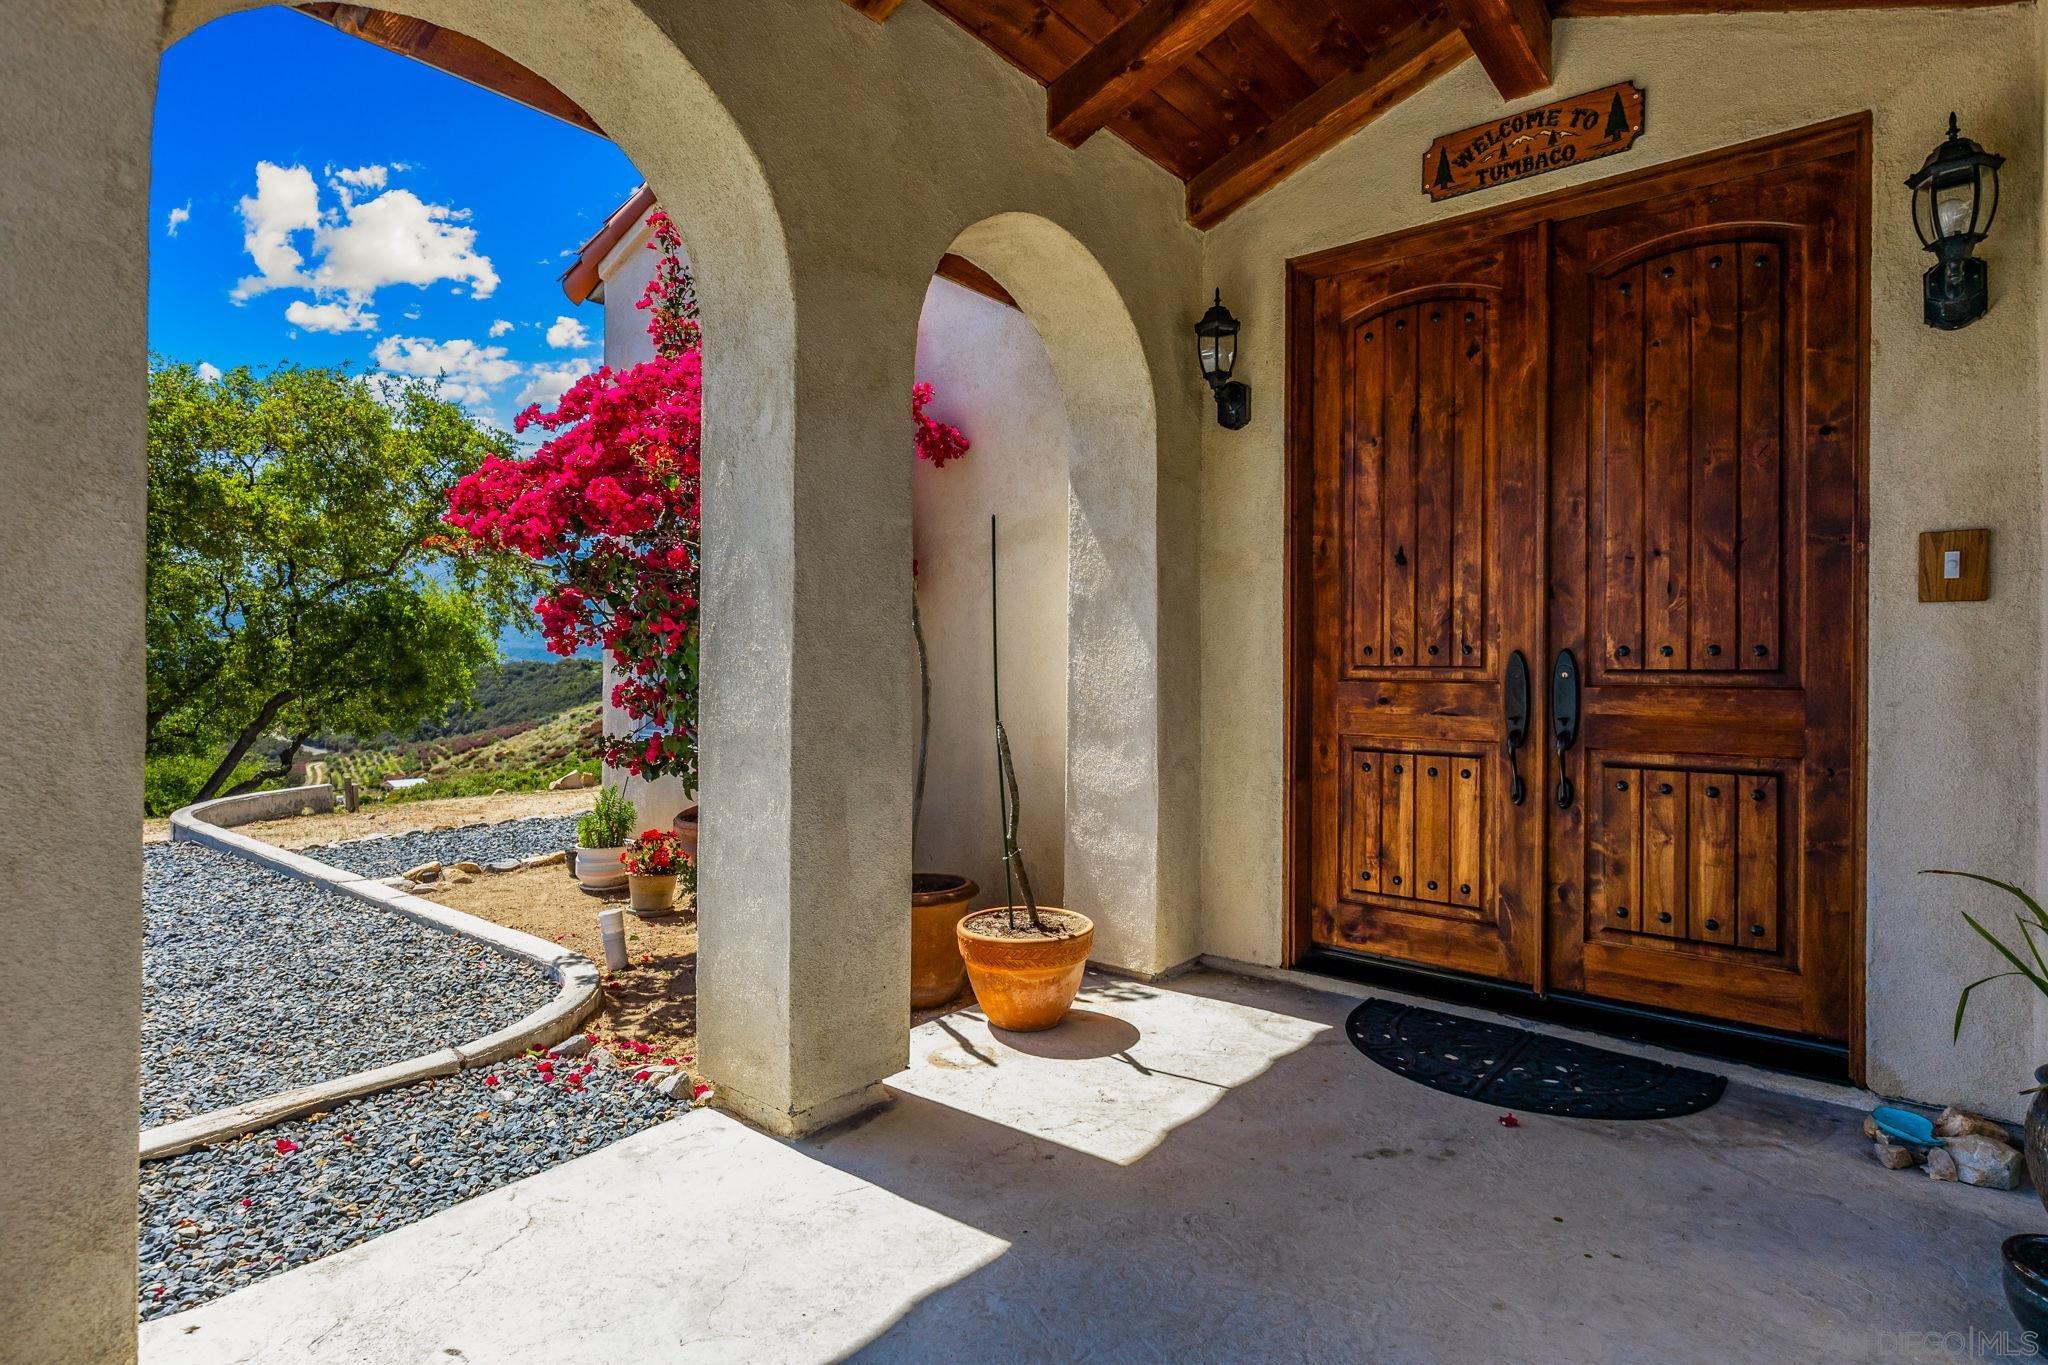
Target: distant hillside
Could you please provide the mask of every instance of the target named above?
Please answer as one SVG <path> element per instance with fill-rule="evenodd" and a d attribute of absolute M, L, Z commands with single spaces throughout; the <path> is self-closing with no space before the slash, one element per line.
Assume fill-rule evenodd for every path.
<path fill-rule="evenodd" d="M 324 737 L 316 742 L 319 747 L 344 752 L 393 747 L 540 723 L 569 710 L 595 704 L 601 698 L 602 668 L 600 661 L 576 658 L 549 662 L 520 660 L 505 661 L 478 677 L 474 702 L 467 709 L 452 709 L 443 721 L 425 724 L 405 735 L 389 734 L 366 738 Z"/>
<path fill-rule="evenodd" d="M 597 772 L 596 742 L 601 732 L 600 708 L 595 699 L 570 707 L 542 721 L 520 720 L 478 730 L 335 753 L 328 758 L 329 779 L 338 785 L 351 779 L 365 790 L 374 789 L 385 775 L 426 776 L 427 785 L 406 790 L 404 798 L 415 799 L 541 789 L 569 771 Z"/>

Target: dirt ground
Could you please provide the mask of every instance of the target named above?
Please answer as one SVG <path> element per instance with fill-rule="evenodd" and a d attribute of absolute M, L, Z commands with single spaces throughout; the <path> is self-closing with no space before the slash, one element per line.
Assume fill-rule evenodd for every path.
<path fill-rule="evenodd" d="M 328 814 L 285 818 L 237 827 L 238 831 L 276 846 L 294 849 L 379 834 L 394 834 L 466 824 L 578 813 L 588 810 L 595 800 L 595 790 L 524 793 L 385 803 L 366 803 L 353 815 L 340 809 Z M 169 819 L 145 820 L 143 842 L 165 842 L 169 836 Z"/>
<path fill-rule="evenodd" d="M 695 910 L 685 898 L 675 915 L 644 919 L 627 910 L 624 917 L 630 966 L 624 972 L 603 972 L 603 1007 L 584 1028 L 607 1039 L 618 1037 L 652 1044 L 655 1057 L 674 1056 L 694 1068 L 696 1033 L 695 971 L 697 938 Z M 464 884 L 419 893 L 443 904 L 569 947 L 603 967 L 604 955 L 596 917 L 601 909 L 628 903 L 625 891 L 604 895 L 584 892 L 563 866 L 555 865 L 502 874 L 485 874 Z"/>

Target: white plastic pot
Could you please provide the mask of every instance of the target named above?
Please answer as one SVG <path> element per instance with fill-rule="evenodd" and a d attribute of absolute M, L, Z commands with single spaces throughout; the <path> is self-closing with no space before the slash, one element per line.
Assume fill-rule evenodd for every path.
<path fill-rule="evenodd" d="M 576 855 L 576 873 L 580 883 L 588 889 L 609 889 L 626 885 L 627 875 L 623 862 L 624 846 L 599 849 L 579 848 Z"/>

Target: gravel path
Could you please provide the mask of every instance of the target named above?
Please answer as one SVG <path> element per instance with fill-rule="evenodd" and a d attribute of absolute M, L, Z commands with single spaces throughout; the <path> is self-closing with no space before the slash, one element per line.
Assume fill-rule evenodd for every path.
<path fill-rule="evenodd" d="M 495 861 L 521 858 L 562 849 L 575 843 L 576 815 L 515 820 L 466 826 L 452 830 L 419 832 L 304 848 L 306 855 L 365 877 L 393 876 L 429 860 L 447 863 L 468 859 L 487 865 Z"/>
<path fill-rule="evenodd" d="M 430 1215 L 465 1199 L 591 1151 L 687 1110 L 688 1100 L 664 1098 L 628 1070 L 591 1072 L 578 1090 L 563 1082 L 545 1084 L 533 1062 L 515 1058 L 490 1071 L 474 1070 L 349 1102 L 324 1115 L 289 1122 L 228 1144 L 142 1165 L 139 1309 L 144 1320 L 187 1308 Z"/>
<path fill-rule="evenodd" d="M 474 943 L 198 845 L 183 843 L 145 848 L 145 974 L 140 1124 L 149 1127 L 301 1085 L 405 1059 L 506 1026 L 551 998 L 556 988 L 538 968 Z"/>

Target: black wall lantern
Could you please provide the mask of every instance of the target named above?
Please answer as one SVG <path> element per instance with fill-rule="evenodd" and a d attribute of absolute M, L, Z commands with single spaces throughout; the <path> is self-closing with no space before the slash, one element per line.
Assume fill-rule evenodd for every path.
<path fill-rule="evenodd" d="M 1924 274 L 1925 322 L 1943 330 L 1959 329 L 1984 314 L 1988 306 L 1987 263 L 1973 256 L 1974 247 L 1987 236 L 1998 206 L 2000 169 L 2004 159 L 1960 134 L 1956 114 L 1951 113 L 1947 137 L 1905 183 L 1913 192 L 1913 224 L 1924 247 L 1938 258 Z"/>
<path fill-rule="evenodd" d="M 1224 429 L 1242 429 L 1249 421 L 1249 387 L 1244 383 L 1230 379 L 1235 363 L 1239 322 L 1221 303 L 1219 288 L 1211 307 L 1194 327 L 1201 369 L 1215 396 L 1218 422 Z"/>

